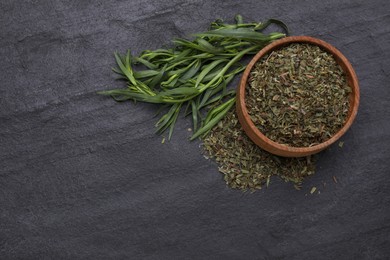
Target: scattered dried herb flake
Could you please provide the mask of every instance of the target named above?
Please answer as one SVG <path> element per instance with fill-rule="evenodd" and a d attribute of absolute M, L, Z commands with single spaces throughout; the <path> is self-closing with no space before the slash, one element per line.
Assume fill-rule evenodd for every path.
<path fill-rule="evenodd" d="M 215 126 L 203 140 L 203 147 L 207 157 L 213 158 L 219 166 L 219 171 L 224 174 L 224 179 L 229 187 L 244 190 L 252 190 L 261 189 L 264 184 L 268 186 L 270 182 L 270 177 L 275 175 L 280 177 L 286 181 L 291 181 L 296 184 L 296 189 L 305 177 L 314 174 L 315 170 L 315 165 L 314 158 L 310 156 L 302 158 L 286 158 L 273 155 L 261 149 L 248 138 L 238 121 L 235 110 L 230 110 L 222 120 Z"/>

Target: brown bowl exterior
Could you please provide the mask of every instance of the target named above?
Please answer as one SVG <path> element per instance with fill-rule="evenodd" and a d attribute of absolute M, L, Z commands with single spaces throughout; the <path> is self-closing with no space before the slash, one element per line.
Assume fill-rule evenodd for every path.
<path fill-rule="evenodd" d="M 317 153 L 323 150 L 338 140 L 349 128 L 352 124 L 357 114 L 359 103 L 360 95 L 357 77 L 355 72 L 350 63 L 343 54 L 331 45 L 321 40 L 307 36 L 291 36 L 276 41 L 268 45 L 256 54 L 246 68 L 241 79 L 240 84 L 238 87 L 236 108 L 239 121 L 245 132 L 253 142 L 263 149 L 273 154 L 286 157 L 301 157 Z M 317 145 L 309 147 L 293 147 L 276 143 L 264 135 L 254 124 L 250 118 L 245 102 L 245 90 L 251 70 L 258 60 L 266 54 L 292 43 L 306 43 L 316 45 L 320 47 L 324 50 L 332 54 L 344 71 L 346 75 L 348 84 L 352 89 L 350 96 L 350 110 L 345 125 L 333 136 L 329 140 Z"/>

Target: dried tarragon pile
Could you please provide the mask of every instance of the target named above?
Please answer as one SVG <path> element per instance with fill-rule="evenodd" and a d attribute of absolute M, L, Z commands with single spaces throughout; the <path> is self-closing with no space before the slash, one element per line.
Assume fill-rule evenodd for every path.
<path fill-rule="evenodd" d="M 315 162 L 313 156 L 301 158 L 291 158 L 279 157 L 271 154 L 260 148 L 249 139 L 239 123 L 235 110 L 234 109 L 229 111 L 226 115 L 210 132 L 203 140 L 203 146 L 206 156 L 215 159 L 219 167 L 219 171 L 224 174 L 224 179 L 227 185 L 233 188 L 244 190 L 253 190 L 260 189 L 264 184 L 268 185 L 270 181 L 270 177 L 274 175 L 278 176 L 286 181 L 293 181 L 295 189 L 300 189 L 300 185 L 304 178 L 315 173 Z"/>
<path fill-rule="evenodd" d="M 346 77 L 341 67 L 337 63 L 331 54 L 312 44 L 295 43 L 286 46 L 267 55 L 257 62 L 251 72 L 248 84 L 246 88 L 246 103 L 250 116 L 256 127 L 270 139 L 281 144 L 297 147 L 307 147 L 319 144 L 327 140 L 343 127 L 349 111 L 349 95 L 352 89 L 347 85 Z"/>

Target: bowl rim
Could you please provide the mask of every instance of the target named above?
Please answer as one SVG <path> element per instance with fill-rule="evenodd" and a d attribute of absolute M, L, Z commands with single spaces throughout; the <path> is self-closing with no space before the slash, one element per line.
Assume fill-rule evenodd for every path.
<path fill-rule="evenodd" d="M 271 153 L 283 156 L 295 157 L 304 156 L 316 153 L 326 148 L 338 140 L 349 128 L 352 124 L 357 114 L 359 104 L 360 96 L 358 81 L 356 74 L 350 63 L 344 55 L 332 45 L 322 40 L 308 36 L 289 36 L 273 42 L 265 47 L 256 54 L 247 66 L 243 74 L 237 91 L 238 99 L 236 107 L 239 120 L 245 132 L 257 145 Z M 245 101 L 245 91 L 249 75 L 253 67 L 260 58 L 272 51 L 292 43 L 302 43 L 313 44 L 332 54 L 335 59 L 345 72 L 348 84 L 352 89 L 350 98 L 351 104 L 349 111 L 348 117 L 343 127 L 330 138 L 326 141 L 316 145 L 307 147 L 294 147 L 281 144 L 274 141 L 265 136 L 254 124 L 250 118 Z"/>

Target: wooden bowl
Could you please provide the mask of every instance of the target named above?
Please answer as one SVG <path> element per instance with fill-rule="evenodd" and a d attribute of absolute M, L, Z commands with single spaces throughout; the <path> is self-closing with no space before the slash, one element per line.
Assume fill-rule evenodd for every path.
<path fill-rule="evenodd" d="M 330 44 L 318 39 L 306 36 L 293 36 L 278 40 L 268 45 L 256 54 L 246 68 L 241 79 L 240 85 L 238 87 L 236 108 L 239 121 L 245 132 L 253 142 L 263 149 L 273 154 L 286 157 L 301 157 L 317 153 L 323 150 L 338 140 L 349 128 L 352 124 L 357 114 L 360 95 L 357 77 L 350 63 L 343 54 Z M 273 141 L 264 135 L 254 124 L 249 116 L 245 101 L 246 89 L 247 82 L 251 71 L 256 62 L 266 54 L 292 43 L 304 43 L 316 45 L 334 56 L 335 59 L 345 72 L 348 84 L 352 89 L 350 96 L 350 108 L 347 119 L 344 126 L 334 135 L 326 141 L 317 145 L 309 147 L 294 147 L 283 145 Z"/>

